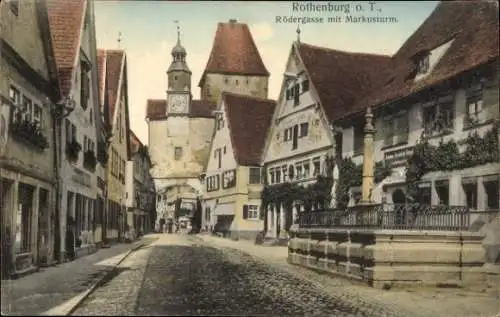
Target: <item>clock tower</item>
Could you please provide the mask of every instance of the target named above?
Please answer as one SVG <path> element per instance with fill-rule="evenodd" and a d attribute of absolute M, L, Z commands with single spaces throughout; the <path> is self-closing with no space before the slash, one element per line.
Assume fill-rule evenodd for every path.
<path fill-rule="evenodd" d="M 187 53 L 185 49 L 181 44 L 179 26 L 177 26 L 177 43 L 171 51 L 172 58 L 172 62 L 167 72 L 168 81 L 167 98 L 167 106 L 168 104 L 167 112 L 169 116 L 174 114 L 181 115 L 186 115 L 190 113 L 191 93 L 191 74 L 192 74 L 187 65 L 186 59 Z"/>

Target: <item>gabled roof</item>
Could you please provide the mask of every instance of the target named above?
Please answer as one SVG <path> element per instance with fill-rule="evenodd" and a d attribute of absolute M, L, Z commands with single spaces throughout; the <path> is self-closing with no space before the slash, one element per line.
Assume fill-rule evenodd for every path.
<path fill-rule="evenodd" d="M 379 83 L 379 79 L 388 66 L 390 61 L 390 57 L 383 55 L 356 53 L 342 51 L 300 43 L 295 43 L 295 48 L 317 93 L 326 115 L 330 122 L 340 118 L 346 113 L 352 111 L 357 99 L 371 91 Z"/>
<path fill-rule="evenodd" d="M 167 107 L 167 101 L 164 99 L 147 99 L 146 119 L 151 120 L 160 120 L 168 118 Z M 196 118 L 214 118 L 213 111 L 215 109 L 216 105 L 211 102 L 207 100 L 191 100 L 189 117 Z"/>
<path fill-rule="evenodd" d="M 386 74 L 382 81 L 382 86 L 358 101 L 357 108 L 381 105 L 388 102 L 396 100 L 444 81 L 464 72 L 497 59 L 499 55 L 499 45 L 498 34 L 499 30 L 498 15 L 498 1 L 476 1 L 472 3 L 467 1 L 442 1 L 423 23 L 407 40 L 393 57 L 388 68 L 390 72 Z M 441 58 L 437 64 L 425 78 L 415 82 L 414 77 L 416 69 L 415 56 L 428 52 L 448 42 L 454 40 L 446 52 Z"/>
<path fill-rule="evenodd" d="M 112 123 L 113 121 L 117 99 L 119 98 L 121 78 L 124 76 L 123 72 L 123 68 L 125 55 L 124 51 L 120 50 L 106 50 L 106 82 L 108 98 L 108 104 L 109 122 Z"/>
<path fill-rule="evenodd" d="M 276 105 L 276 101 L 272 100 L 258 98 L 245 95 L 223 92 L 221 98 L 225 106 L 225 110 L 228 122 L 228 127 L 235 158 L 237 164 L 244 166 L 260 166 L 262 154 L 265 146 L 265 142 L 271 125 L 273 115 Z"/>
<path fill-rule="evenodd" d="M 52 39 L 52 43 L 58 75 L 58 82 L 61 95 L 64 97 L 69 95 L 71 91 L 72 81 L 72 77 L 79 51 L 81 35 L 83 25 L 86 6 L 86 0 L 47 0 L 47 7 L 50 31 Z"/>
<path fill-rule="evenodd" d="M 140 147 L 144 146 L 137 136 L 136 135 L 131 129 L 129 132 L 129 139 L 131 151 L 131 154 L 136 153 L 140 148 Z"/>
<path fill-rule="evenodd" d="M 228 23 L 218 23 L 218 27 L 215 36 L 211 52 L 207 64 L 200 80 L 199 87 L 203 83 L 206 73 L 217 73 L 262 76 L 269 76 L 269 73 L 264 64 L 257 48 L 247 24 L 243 23 L 238 23 L 232 20 Z"/>

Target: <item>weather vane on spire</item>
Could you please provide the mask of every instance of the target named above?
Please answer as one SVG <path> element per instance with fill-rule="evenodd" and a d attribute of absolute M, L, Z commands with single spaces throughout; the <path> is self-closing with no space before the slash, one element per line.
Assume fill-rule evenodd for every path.
<path fill-rule="evenodd" d="M 122 35 L 122 33 L 120 32 L 118 32 L 118 36 L 117 40 L 118 44 L 118 49 L 121 49 Z"/>
<path fill-rule="evenodd" d="M 176 20 L 173 22 L 176 24 L 177 34 L 177 38 L 179 44 L 180 42 L 180 29 L 179 22 L 180 21 Z"/>
<path fill-rule="evenodd" d="M 300 34 L 301 32 L 300 27 L 300 23 L 297 27 L 296 31 L 297 35 L 297 42 L 300 43 Z"/>

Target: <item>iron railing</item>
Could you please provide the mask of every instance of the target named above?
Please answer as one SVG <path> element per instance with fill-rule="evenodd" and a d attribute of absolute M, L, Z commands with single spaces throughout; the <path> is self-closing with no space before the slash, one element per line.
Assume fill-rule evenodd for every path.
<path fill-rule="evenodd" d="M 301 213 L 298 220 L 299 226 L 305 228 L 362 228 L 385 229 L 426 230 L 440 230 L 453 231 L 468 230 L 471 223 L 471 212 L 466 206 L 446 206 L 442 205 L 434 206 L 418 204 L 379 204 L 377 205 L 368 207 L 364 206 L 356 206 L 341 210 L 336 210 L 314 211 Z"/>

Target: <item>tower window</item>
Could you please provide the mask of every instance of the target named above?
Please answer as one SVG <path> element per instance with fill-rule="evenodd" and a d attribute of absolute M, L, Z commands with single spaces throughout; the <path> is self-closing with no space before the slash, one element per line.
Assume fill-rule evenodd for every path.
<path fill-rule="evenodd" d="M 238 85 L 239 83 L 238 79 L 237 81 L 236 79 L 235 84 Z"/>
<path fill-rule="evenodd" d="M 229 83 L 229 79 L 227 78 L 228 77 L 224 78 L 224 83 L 227 84 Z"/>
<path fill-rule="evenodd" d="M 178 76 L 174 76 L 174 80 L 177 80 L 178 78 Z"/>

